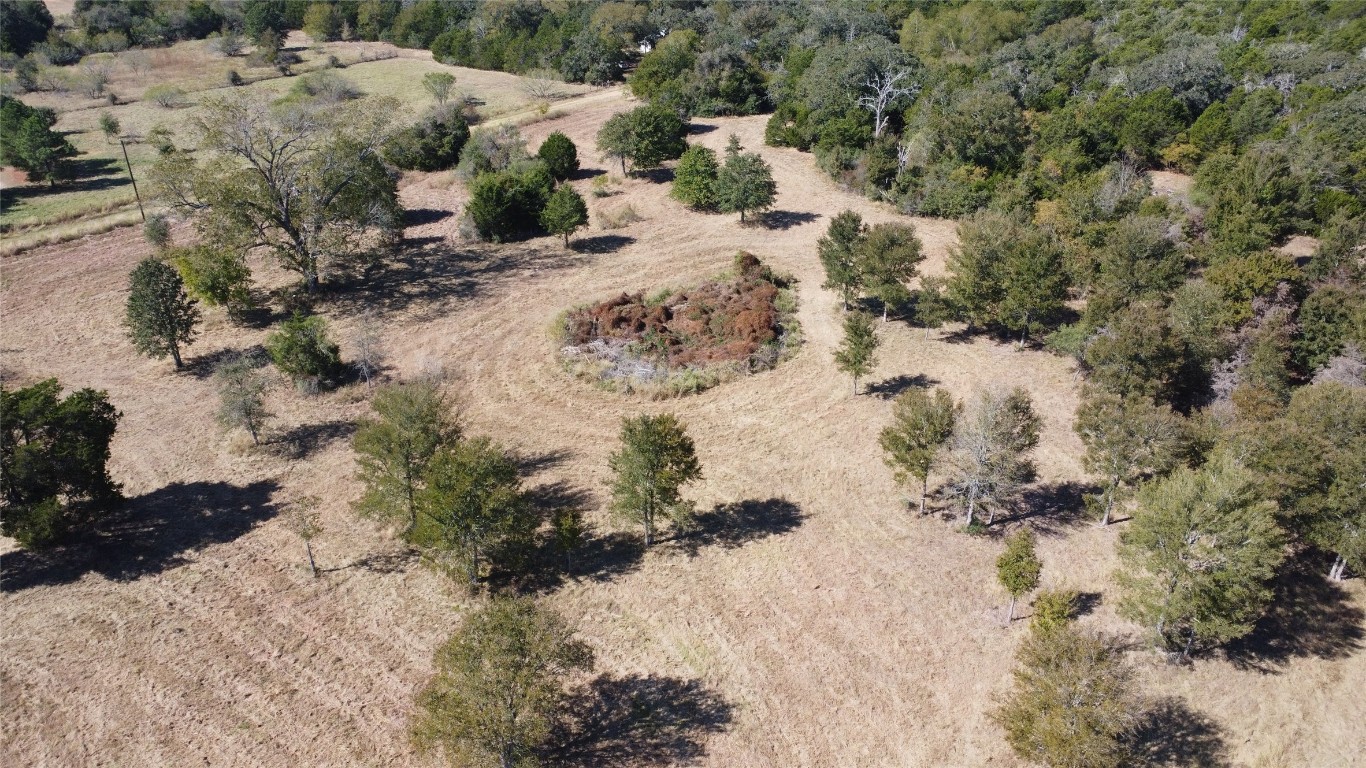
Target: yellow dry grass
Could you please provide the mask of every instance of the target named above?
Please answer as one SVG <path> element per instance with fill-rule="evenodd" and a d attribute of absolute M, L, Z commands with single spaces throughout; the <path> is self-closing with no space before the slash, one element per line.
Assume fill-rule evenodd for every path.
<path fill-rule="evenodd" d="M 682 417 L 697 443 L 706 476 L 690 493 L 701 505 L 782 498 L 801 508 L 799 525 L 734 547 L 703 546 L 693 555 L 666 543 L 615 577 L 575 579 L 545 598 L 576 621 L 606 672 L 696 679 L 734 706 L 730 724 L 700 740 L 692 763 L 719 766 L 969 766 L 1018 764 L 986 714 L 1008 684 L 1013 651 L 1025 629 L 999 626 L 1005 596 L 994 583 L 995 539 L 964 535 L 952 521 L 910 514 L 880 455 L 876 436 L 890 414 L 889 400 L 852 394 L 831 361 L 841 318 L 834 296 L 824 289 L 814 244 L 834 214 L 850 207 L 872 222 L 907 219 L 830 183 L 801 152 L 761 147 L 764 117 L 706 121 L 694 140 L 720 150 L 732 131 L 773 165 L 785 228 L 741 227 L 734 216 L 691 214 L 667 197 L 667 185 L 627 178 L 616 197 L 592 198 L 586 180 L 575 181 L 594 215 L 629 202 L 644 219 L 620 230 L 580 232 L 582 250 L 566 252 L 554 237 L 495 247 L 456 241 L 457 216 L 428 215 L 407 233 L 421 244 L 381 287 L 362 288 L 321 308 L 345 341 L 363 310 L 379 314 L 396 376 L 443 366 L 459 396 L 469 431 L 551 458 L 530 484 L 560 482 L 591 495 L 594 523 L 605 528 L 607 463 L 622 416 L 670 410 Z M 59 375 L 66 385 L 106 388 L 125 416 L 113 446 L 113 470 L 137 510 L 157 504 L 223 536 L 126 572 L 79 571 L 4 594 L 0 696 L 12 714 L 0 726 L 0 749 L 18 764 L 435 765 L 412 751 L 406 737 L 413 693 L 430 672 L 431 652 L 459 621 L 469 598 L 415 562 L 366 566 L 365 557 L 395 550 L 391 536 L 351 513 L 354 460 L 343 436 L 325 440 L 301 460 L 246 451 L 212 424 L 212 382 L 133 356 L 119 329 L 127 270 L 147 251 L 135 229 L 123 229 L 76 243 L 34 250 L 3 261 L 3 365 L 22 379 Z M 657 402 L 610 393 L 568 377 L 545 330 L 564 308 L 619 292 L 691 283 L 726 267 L 740 248 L 797 277 L 805 347 L 780 367 L 681 400 Z M 1360 766 L 1366 664 L 1360 651 L 1336 658 L 1296 657 L 1260 672 L 1208 657 L 1189 669 L 1167 667 L 1138 647 L 1133 653 L 1149 693 L 1177 696 L 1217 724 L 1230 759 L 1242 764 Z M 1038 455 L 1043 484 L 1082 480 L 1079 441 L 1070 429 L 1079 380 L 1065 359 L 980 338 L 958 341 L 893 322 L 879 328 L 884 341 L 872 382 L 917 376 L 964 399 L 981 386 L 1020 384 L 1029 390 L 1046 422 Z M 1052 523 L 1042 518 L 1045 582 L 1104 595 L 1085 625 L 1134 636 L 1112 611 L 1115 527 Z M 306 398 L 281 385 L 269 393 L 277 429 L 350 421 L 367 413 L 352 391 Z M 532 149 L 551 130 L 563 130 L 578 144 L 585 168 L 606 168 L 592 150 L 594 132 L 609 115 L 632 105 L 616 95 L 595 99 L 562 118 L 526 126 Z M 325 532 L 313 543 L 326 574 L 309 579 L 300 543 L 277 518 L 250 510 L 307 494 L 322 496 Z M 441 174 L 410 174 L 401 189 L 408 208 L 459 212 L 464 192 Z M 190 357 L 258 344 L 266 331 L 232 326 L 214 314 Z M 953 222 L 912 218 L 929 255 L 924 271 L 939 272 L 954 241 Z M 260 264 L 261 280 L 275 286 L 288 278 Z M 1364 602 L 1359 581 L 1347 600 Z"/>

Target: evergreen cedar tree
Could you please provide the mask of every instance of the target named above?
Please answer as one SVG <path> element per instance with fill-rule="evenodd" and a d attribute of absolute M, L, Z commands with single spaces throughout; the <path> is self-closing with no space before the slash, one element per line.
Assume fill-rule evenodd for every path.
<path fill-rule="evenodd" d="M 1007 741 L 1019 757 L 1030 762 L 1061 768 L 1090 768 L 1126 765 L 1129 737 L 1137 726 L 1142 709 L 1132 673 L 1113 642 L 1064 622 L 1059 627 L 1033 631 L 1018 650 L 1013 687 L 990 715 L 1005 732 Z"/>
<path fill-rule="evenodd" d="M 1272 596 L 1269 582 L 1284 557 L 1284 536 L 1276 521 L 1275 504 L 1260 497 L 1251 474 L 1228 458 L 1219 457 L 1199 469 L 1179 467 L 1167 477 L 1144 486 L 1138 496 L 1138 507 L 1120 539 L 1122 615 L 1150 629 L 1161 645 L 1186 657 L 1198 646 L 1224 643 L 1249 633 Z"/>
<path fill-rule="evenodd" d="M 77 151 L 64 135 L 52 129 L 58 119 L 54 110 L 43 108 L 31 108 L 18 99 L 0 95 L 0 153 L 0 162 L 24 170 L 31 181 L 47 181 L 50 187 L 69 176 L 67 159 L 76 155 Z"/>
<path fill-rule="evenodd" d="M 103 391 L 81 389 L 62 398 L 60 382 L 51 378 L 28 387 L 13 390 L 0 386 L 0 501 L 4 501 L 0 522 L 0 533 L 14 538 L 25 548 L 40 548 L 56 544 L 98 522 L 121 499 L 120 486 L 108 475 L 109 446 L 121 416 Z"/>
<path fill-rule="evenodd" d="M 743 152 L 736 136 L 732 135 L 725 162 L 718 171 L 714 188 L 719 212 L 740 213 L 741 222 L 746 221 L 746 212 L 767 210 L 776 198 L 776 185 L 769 165 L 756 153 Z"/>
<path fill-rule="evenodd" d="M 1038 586 L 1042 565 L 1035 551 L 1035 536 L 1030 528 L 1021 528 L 1006 539 L 1006 549 L 998 558 L 996 563 L 998 579 L 1011 597 L 1006 623 L 1007 627 L 1014 620 L 1016 603 L 1019 598 L 1029 593 Z"/>
<path fill-rule="evenodd" d="M 890 307 L 904 305 L 912 296 L 906 284 L 918 275 L 918 266 L 925 258 L 921 243 L 912 226 L 895 223 L 883 223 L 872 226 L 856 246 L 857 267 L 870 294 L 879 300 L 883 309 L 882 321 L 887 322 Z"/>
<path fill-rule="evenodd" d="M 313 381 L 326 381 L 341 373 L 342 365 L 338 345 L 330 338 L 327 321 L 322 316 L 306 316 L 297 311 L 292 316 L 281 323 L 278 330 L 270 334 L 265 341 L 266 350 L 277 368 L 297 382 Z"/>
<path fill-rule="evenodd" d="M 557 181 L 562 182 L 570 178 L 579 168 L 579 160 L 576 146 L 564 133 L 557 131 L 552 133 L 547 137 L 538 150 L 537 154 L 546 164 L 551 174 Z"/>
<path fill-rule="evenodd" d="M 844 320 L 844 338 L 834 354 L 838 369 L 852 376 L 854 395 L 858 395 L 858 379 L 871 372 L 876 363 L 876 350 L 880 343 L 875 331 L 873 318 L 865 312 L 855 311 L 847 314 Z"/>
<path fill-rule="evenodd" d="M 680 496 L 681 486 L 702 478 L 702 468 L 696 456 L 694 444 L 682 423 L 673 414 L 645 415 L 622 419 L 621 448 L 611 456 L 609 464 L 614 474 L 611 509 L 620 518 L 643 526 L 646 547 L 653 545 L 659 518 L 667 518 L 679 529 L 686 529 L 693 517 L 693 504 Z"/>
<path fill-rule="evenodd" d="M 195 325 L 200 321 L 200 314 L 195 301 L 186 294 L 181 277 L 173 268 L 157 258 L 149 257 L 139 263 L 131 273 L 129 295 L 127 300 L 124 324 L 130 339 L 138 352 L 156 359 L 171 356 L 177 369 L 182 367 L 181 346 L 192 343 L 195 337 Z"/>
<path fill-rule="evenodd" d="M 1333 557 L 1327 573 L 1332 580 L 1344 579 L 1349 567 L 1358 574 L 1366 572 L 1366 491 L 1360 481 L 1366 457 L 1366 388 L 1333 381 L 1320 381 L 1295 390 L 1285 411 L 1272 420 L 1256 425 L 1246 439 L 1253 449 L 1248 466 L 1262 478 L 1262 487 L 1278 501 L 1283 521 L 1299 535 Z"/>
<path fill-rule="evenodd" d="M 407 540 L 413 536 L 418 524 L 417 496 L 428 464 L 439 450 L 455 443 L 460 438 L 461 430 L 449 398 L 440 386 L 428 381 L 382 385 L 375 392 L 371 402 L 377 418 L 364 420 L 359 424 L 353 440 L 359 468 L 357 477 L 364 484 L 364 492 L 356 507 L 364 516 L 402 524 L 402 536 Z"/>
<path fill-rule="evenodd" d="M 470 200 L 466 208 L 481 238 L 497 242 L 510 239 L 542 227 L 542 215 L 552 194 L 554 182 L 546 164 L 538 160 L 515 166 L 506 170 L 479 174 L 470 186 Z"/>
<path fill-rule="evenodd" d="M 484 561 L 514 561 L 527 551 L 540 520 L 522 491 L 517 463 L 513 457 L 486 437 L 461 439 L 439 448 L 427 463 L 422 474 L 423 487 L 416 497 L 417 523 L 408 539 L 434 554 L 439 562 L 449 561 L 457 568 L 463 568 L 471 590 L 477 585 Z"/>
<path fill-rule="evenodd" d="M 925 515 L 928 479 L 953 431 L 956 419 L 961 410 L 946 390 L 936 389 L 932 395 L 921 389 L 909 389 L 898 396 L 893 406 L 892 423 L 883 429 L 880 436 L 880 443 L 885 453 L 884 460 L 894 471 L 897 482 L 903 483 L 912 477 L 921 481 L 919 513 Z"/>
<path fill-rule="evenodd" d="M 976 521 L 977 506 L 985 504 L 988 510 L 987 526 L 993 524 L 998 504 L 1025 483 L 1033 479 L 1035 471 L 1028 454 L 1038 445 L 1041 420 L 1033 409 L 1030 396 L 1018 386 L 1010 391 L 988 390 L 979 393 L 956 423 L 951 441 L 954 466 L 951 484 L 954 493 L 964 500 L 964 524 L 970 528 Z"/>
<path fill-rule="evenodd" d="M 452 761 L 458 757 L 504 768 L 537 765 L 536 754 L 549 736 L 553 719 L 563 706 L 564 686 L 570 676 L 593 669 L 593 654 L 560 615 L 526 597 L 496 597 L 468 614 L 453 636 L 437 650 L 434 658 L 435 675 L 418 694 L 419 712 L 412 733 L 422 751 L 440 750 Z"/>
<path fill-rule="evenodd" d="M 266 407 L 262 396 L 269 384 L 252 359 L 240 357 L 221 364 L 215 372 L 220 400 L 218 418 L 221 424 L 229 429 L 240 428 L 247 430 L 256 446 L 260 444 L 259 434 L 263 427 L 265 420 L 271 416 Z"/>
<path fill-rule="evenodd" d="M 718 202 L 716 187 L 719 167 L 716 153 L 709 148 L 699 145 L 691 145 L 682 155 L 675 169 L 675 176 L 670 196 L 695 210 L 708 211 L 716 209 Z"/>
<path fill-rule="evenodd" d="M 471 135 L 467 121 L 458 109 L 451 108 L 437 113 L 395 134 L 382 149 L 385 159 L 400 169 L 428 171 L 445 170 L 456 166 Z"/>
<path fill-rule="evenodd" d="M 826 275 L 825 287 L 839 292 L 845 309 L 865 288 L 882 303 L 884 323 L 888 318 L 890 307 L 908 302 L 912 295 L 905 284 L 918 274 L 918 264 L 925 259 L 921 243 L 912 226 L 895 223 L 883 223 L 870 228 L 863 223 L 861 216 L 852 210 L 845 210 L 833 218 L 825 235 L 818 240 L 818 254 Z"/>
<path fill-rule="evenodd" d="M 569 248 L 569 237 L 576 230 L 588 225 L 588 211 L 584 200 L 569 184 L 562 184 L 548 199 L 540 216 L 540 223 L 549 233 L 563 235 L 565 248 Z"/>

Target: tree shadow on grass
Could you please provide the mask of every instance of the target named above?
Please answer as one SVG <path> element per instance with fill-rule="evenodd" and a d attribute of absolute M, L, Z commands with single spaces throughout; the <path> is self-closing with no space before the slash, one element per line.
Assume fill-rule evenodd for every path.
<path fill-rule="evenodd" d="M 129 178 L 122 171 L 122 165 L 115 160 L 106 158 L 84 158 L 67 162 L 69 177 L 53 186 L 45 182 L 34 182 L 21 186 L 0 188 L 0 213 L 9 213 L 29 200 L 60 194 L 94 192 L 131 185 Z"/>
<path fill-rule="evenodd" d="M 571 240 L 570 248 L 577 253 L 585 253 L 602 254 L 615 252 L 636 242 L 636 238 L 628 236 L 611 234 L 586 237 Z"/>
<path fill-rule="evenodd" d="M 572 451 L 559 449 L 540 452 L 522 452 L 514 456 L 520 475 L 532 475 L 542 471 L 560 466 L 575 455 Z"/>
<path fill-rule="evenodd" d="M 309 457 L 336 441 L 349 439 L 356 432 L 358 425 L 355 421 L 341 420 L 331 420 L 320 423 L 297 425 L 275 434 L 263 445 L 269 452 L 282 458 L 297 460 Z"/>
<path fill-rule="evenodd" d="M 1272 583 L 1274 597 L 1266 613 L 1257 623 L 1251 633 L 1225 646 L 1225 654 L 1237 667 L 1278 674 L 1286 664 L 1297 658 L 1343 659 L 1361 650 L 1366 639 L 1366 614 L 1343 588 L 1325 578 L 1327 560 L 1314 550 L 1302 550 L 1282 565 Z"/>
<path fill-rule="evenodd" d="M 748 500 L 715 506 L 712 510 L 698 514 L 691 529 L 667 543 L 670 548 L 680 550 L 690 557 L 696 556 L 703 547 L 716 546 L 726 549 L 738 548 L 757 540 L 790 532 L 801 525 L 805 516 L 798 504 L 779 498 L 771 498 L 764 500 Z"/>
<path fill-rule="evenodd" d="M 699 681 L 668 677 L 604 674 L 570 694 L 562 710 L 568 715 L 555 726 L 543 755 L 547 764 L 575 768 L 647 767 L 692 764 L 706 755 L 705 737 L 726 731 L 734 717 L 734 706 Z"/>
<path fill-rule="evenodd" d="M 925 389 L 940 384 L 939 380 L 921 374 L 911 375 L 901 374 L 876 383 L 867 385 L 865 389 L 865 393 L 884 399 L 894 399 L 906 390 L 913 388 Z"/>
<path fill-rule="evenodd" d="M 76 581 L 89 573 L 97 573 L 112 581 L 131 581 L 165 571 L 192 561 L 193 553 L 211 545 L 233 541 L 277 513 L 271 498 L 279 486 L 273 481 L 260 481 L 241 486 L 220 482 L 175 483 L 126 501 L 122 509 L 96 529 L 61 547 L 39 552 L 20 550 L 0 555 L 3 592 L 14 592 L 38 586 L 63 584 Z"/>
<path fill-rule="evenodd" d="M 221 364 L 239 359 L 246 359 L 255 368 L 264 367 L 269 361 L 269 356 L 263 345 L 257 344 L 243 349 L 225 348 L 217 351 L 196 356 L 187 360 L 184 365 L 177 373 L 191 376 L 198 379 L 206 379 L 213 376 Z"/>
<path fill-rule="evenodd" d="M 548 246 L 540 244 L 497 245 L 480 243 L 457 248 L 444 238 L 423 247 L 403 247 L 396 259 L 365 276 L 328 285 L 332 292 L 327 296 L 332 311 L 343 317 L 371 313 L 381 319 L 390 314 L 407 313 L 414 322 L 421 322 L 442 316 L 452 304 L 480 296 L 512 282 L 545 271 L 555 271 L 582 265 L 587 257 L 564 249 L 558 243 Z"/>
<path fill-rule="evenodd" d="M 590 531 L 578 546 L 568 553 L 560 549 L 552 534 L 542 536 L 528 554 L 524 566 L 516 572 L 497 570 L 489 576 L 489 584 L 496 589 L 505 588 L 524 593 L 547 593 L 560 588 L 572 577 L 598 582 L 606 582 L 633 571 L 640 567 L 645 551 L 639 536 L 618 532 L 595 535 Z M 549 520 L 560 510 L 586 511 L 593 506 L 592 493 L 562 481 L 534 486 L 526 491 L 526 498 L 543 520 Z M 560 461 L 557 455 L 551 454 L 553 461 Z"/>
<path fill-rule="evenodd" d="M 756 218 L 763 227 L 770 230 L 778 230 L 785 231 L 794 227 L 814 222 L 820 219 L 821 215 L 817 213 L 782 210 L 771 210 Z"/>
<path fill-rule="evenodd" d="M 671 183 L 675 177 L 674 169 L 661 167 L 652 169 L 633 169 L 630 175 L 639 178 L 644 179 L 656 184 L 660 184 Z"/>
<path fill-rule="evenodd" d="M 1148 768 L 1174 768 L 1178 766 L 1197 766 L 1201 768 L 1211 768 L 1230 765 L 1222 727 L 1207 715 L 1191 709 L 1180 698 L 1168 697 L 1153 703 L 1143 714 L 1138 727 L 1130 738 L 1131 764 Z"/>
<path fill-rule="evenodd" d="M 1039 535 L 1052 536 L 1062 536 L 1069 530 L 1090 520 L 1085 507 L 1084 496 L 1098 491 L 1096 484 L 1074 481 L 1066 481 L 1058 483 L 1043 483 L 1026 488 L 1020 493 L 1014 507 L 1020 511 L 1013 515 L 997 518 L 996 522 L 1026 521 Z"/>
<path fill-rule="evenodd" d="M 403 225 L 407 227 L 420 226 L 439 222 L 454 215 L 452 211 L 443 209 L 421 208 L 406 209 L 403 213 Z"/>

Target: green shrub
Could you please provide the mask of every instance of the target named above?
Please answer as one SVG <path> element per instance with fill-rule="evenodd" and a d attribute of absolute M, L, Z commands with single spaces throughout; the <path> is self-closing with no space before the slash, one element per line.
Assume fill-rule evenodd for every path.
<path fill-rule="evenodd" d="M 540 158 L 545 161 L 553 177 L 558 181 L 564 181 L 580 168 L 575 144 L 562 132 L 557 131 L 549 135 L 539 149 L 537 153 Z"/>
<path fill-rule="evenodd" d="M 717 204 L 716 182 L 719 168 L 716 153 L 710 149 L 697 144 L 688 148 L 683 154 L 677 166 L 671 194 L 675 199 L 696 210 L 713 210 Z"/>
<path fill-rule="evenodd" d="M 318 316 L 305 316 L 296 311 L 290 318 L 281 323 L 279 330 L 269 335 L 264 345 L 276 367 L 302 386 L 316 386 L 319 382 L 331 379 L 343 370 L 338 345 L 329 337 L 327 320 Z"/>

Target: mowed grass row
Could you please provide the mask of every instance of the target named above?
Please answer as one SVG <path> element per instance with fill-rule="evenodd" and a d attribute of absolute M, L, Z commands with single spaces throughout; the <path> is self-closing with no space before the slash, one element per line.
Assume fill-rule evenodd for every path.
<path fill-rule="evenodd" d="M 293 67 L 294 76 L 282 76 L 272 67 L 249 67 L 245 56 L 225 58 L 214 52 L 207 41 L 190 41 L 159 51 L 133 51 L 99 57 L 110 64 L 111 78 L 108 89 L 126 103 L 111 105 L 78 92 L 25 94 L 23 100 L 35 106 L 51 107 L 59 112 L 58 126 L 81 153 L 75 160 L 78 178 L 53 189 L 34 184 L 5 190 L 0 222 L 5 237 L 0 253 L 11 253 L 44 243 L 57 242 L 126 223 L 131 210 L 136 221 L 136 200 L 118 141 L 107 139 L 99 128 L 100 116 L 108 112 L 119 122 L 132 168 L 146 202 L 147 184 L 141 181 L 156 158 L 156 148 L 140 140 L 159 125 L 171 129 L 177 141 L 189 141 L 188 130 L 197 105 L 204 98 L 236 92 L 260 93 L 274 99 L 286 94 L 303 74 L 328 68 L 328 57 L 335 56 L 345 66 L 334 71 L 356 85 L 363 94 L 393 96 L 406 106 L 400 120 L 413 120 L 435 102 L 421 83 L 428 71 L 447 71 L 457 76 L 456 93 L 473 97 L 485 120 L 531 108 L 534 102 L 520 87 L 524 79 L 515 75 L 445 66 L 412 52 L 372 43 L 333 43 L 313 48 L 293 46 L 303 61 Z M 143 98 L 148 88 L 161 84 L 179 86 L 185 93 L 182 106 L 167 108 Z M 559 95 L 572 96 L 590 90 L 585 85 L 563 84 Z M 236 70 L 247 83 L 236 87 L 228 85 L 228 71 Z M 67 68 L 74 78 L 82 71 L 79 65 Z"/>

